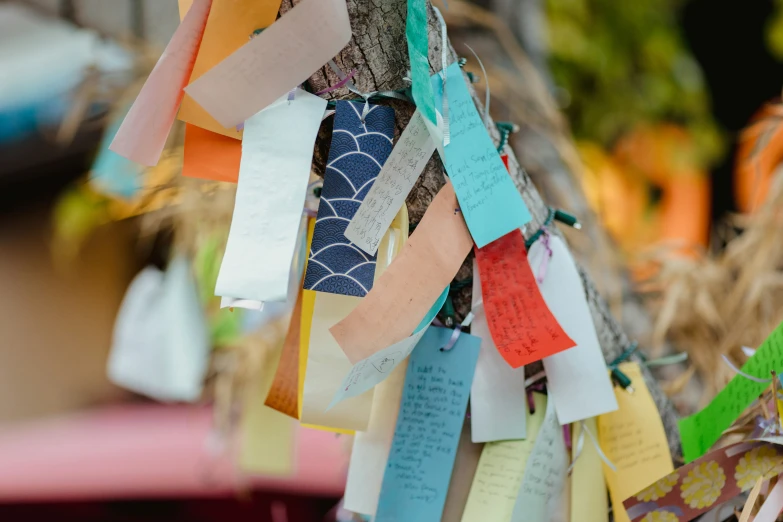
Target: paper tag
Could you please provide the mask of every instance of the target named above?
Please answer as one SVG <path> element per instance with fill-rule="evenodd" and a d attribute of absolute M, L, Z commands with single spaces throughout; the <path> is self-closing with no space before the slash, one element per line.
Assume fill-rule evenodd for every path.
<path fill-rule="evenodd" d="M 475 316 L 471 325 L 471 333 L 481 339 L 481 349 L 471 390 L 470 404 L 471 408 L 471 438 L 474 443 L 504 440 L 524 439 L 527 435 L 526 425 L 527 411 L 525 380 L 524 367 L 512 368 L 502 358 L 492 340 L 489 330 L 483 305 L 478 304 L 482 299 L 480 274 L 474 259 L 473 282 L 473 309 Z"/>
<path fill-rule="evenodd" d="M 778 481 L 768 494 L 758 513 L 754 519 L 754 522 L 775 522 L 782 511 L 783 513 L 783 480 L 778 479 Z"/>
<path fill-rule="evenodd" d="M 692 461 L 702 455 L 719 439 L 721 435 L 738 417 L 769 385 L 768 383 L 758 383 L 737 374 L 702 411 L 678 421 L 682 441 L 683 453 L 686 462 Z M 770 335 L 747 362 L 741 368 L 742 372 L 763 379 L 769 378 L 772 370 L 780 374 L 783 370 L 783 322 Z"/>
<path fill-rule="evenodd" d="M 539 288 L 547 306 L 569 338 L 575 342 L 577 346 L 542 359 L 547 376 L 549 397 L 554 402 L 560 424 L 567 424 L 616 410 L 618 406 L 586 298 L 581 279 L 567 246 L 560 237 L 551 236 L 548 243 L 552 253 L 547 266 L 545 279 Z M 548 252 L 542 239 L 531 246 L 528 259 L 532 271 L 537 271 Z"/>
<path fill-rule="evenodd" d="M 249 119 L 246 123 L 236 200 L 229 236 L 215 291 L 217 295 L 261 301 L 283 301 L 288 294 L 290 273 L 307 191 L 313 149 L 326 101 L 297 88 L 294 101 L 283 99 Z"/>
<path fill-rule="evenodd" d="M 449 484 L 468 399 L 470 385 L 474 371 L 481 340 L 468 334 L 462 334 L 452 350 L 444 352 L 439 350 L 451 336 L 451 329 L 430 327 L 410 357 L 399 415 L 389 458 L 384 476 L 375 522 L 395 522 L 403 520 L 408 522 L 440 520 Z"/>
<path fill-rule="evenodd" d="M 255 0 L 213 0 L 201 43 L 189 82 L 193 82 L 249 41 L 256 30 L 265 28 L 275 22 L 280 6 L 280 0 L 259 1 Z M 241 139 L 242 133 L 234 128 L 226 129 L 213 118 L 189 96 L 185 95 L 178 115 L 179 119 L 209 131 L 230 137 L 235 140 Z"/>
<path fill-rule="evenodd" d="M 329 408 L 343 400 L 359 395 L 372 388 L 382 381 L 399 365 L 408 357 L 442 307 L 448 296 L 449 289 L 447 287 L 424 318 L 414 334 L 400 342 L 381 350 L 356 364 L 344 379 L 340 388 L 330 403 Z"/>
<path fill-rule="evenodd" d="M 159 160 L 175 118 L 177 110 L 184 95 L 183 89 L 190 76 L 210 9 L 211 0 L 196 0 L 175 32 L 149 76 L 114 138 L 109 149 L 125 157 L 146 166 L 155 166 Z"/>
<path fill-rule="evenodd" d="M 387 106 L 372 105 L 362 122 L 364 104 L 344 101 L 337 101 L 334 127 L 315 228 L 314 237 L 304 282 L 304 289 L 362 297 L 372 288 L 377 256 L 367 254 L 345 239 L 345 231 L 374 182 L 391 152 L 394 133 L 394 110 Z"/>
<path fill-rule="evenodd" d="M 233 183 L 237 183 L 239 174 L 242 146 L 240 141 L 202 129 L 194 125 L 186 124 L 183 154 L 182 175 L 184 176 Z"/>
<path fill-rule="evenodd" d="M 572 456 L 573 468 L 571 474 L 571 485 L 570 522 L 608 522 L 608 508 L 606 484 L 602 467 L 602 462 L 597 449 L 588 434 L 584 434 L 584 441 L 580 452 L 578 452 L 577 443 L 582 430 L 581 423 L 574 423 L 573 427 L 572 440 Z M 586 427 L 596 439 L 598 435 L 597 422 L 595 418 L 584 420 Z"/>
<path fill-rule="evenodd" d="M 345 0 L 304 0 L 261 33 L 186 87 L 186 92 L 224 127 L 231 128 L 243 122 L 309 78 L 310 75 L 339 53 L 351 39 L 351 28 Z"/>
<path fill-rule="evenodd" d="M 528 262 L 523 238 L 520 231 L 514 231 L 483 248 L 475 249 L 478 268 L 480 273 L 484 307 L 492 338 L 499 352 L 512 368 L 516 368 L 536 361 L 575 346 L 574 342 L 563 330 L 549 309 L 538 288 L 536 280 Z"/>
<path fill-rule="evenodd" d="M 631 381 L 634 392 L 630 393 L 619 387 L 615 388 L 619 410 L 598 417 L 599 444 L 608 458 L 616 467 L 616 472 L 604 465 L 604 472 L 609 488 L 613 506 L 614 520 L 618 522 L 628 522 L 629 518 L 622 506 L 623 500 L 642 489 L 653 481 L 673 471 L 673 467 L 666 436 L 660 415 L 646 385 L 638 363 L 622 363 L 619 368 Z"/>
<path fill-rule="evenodd" d="M 472 100 L 459 65 L 455 62 L 447 70 L 447 90 L 449 113 L 450 142 L 445 148 L 445 166 L 458 197 L 461 209 L 474 240 L 480 248 L 517 229 L 531 220 L 531 216 L 520 194 L 517 190 L 496 149 Z M 443 85 L 439 74 L 432 76 L 436 99 L 436 107 L 442 107 Z"/>
<path fill-rule="evenodd" d="M 431 122 L 436 123 L 433 89 L 429 81 L 429 74 L 430 68 L 428 58 L 429 43 L 428 38 L 427 9 L 426 2 L 419 0 L 408 0 L 407 5 L 406 34 L 412 81 L 412 93 L 416 106 L 421 110 L 424 117 L 428 118 Z"/>
<path fill-rule="evenodd" d="M 457 201 L 451 184 L 447 183 L 434 199 L 397 259 L 375 283 L 373 288 L 350 315 L 329 330 L 350 360 L 355 363 L 410 336 L 437 298 L 451 282 L 471 248 L 472 242 L 461 213 L 455 212 Z"/>
<path fill-rule="evenodd" d="M 129 107 L 125 107 L 122 117 L 116 116 L 111 120 L 111 124 L 105 131 L 98 149 L 97 156 L 90 169 L 90 183 L 100 192 L 125 199 L 133 199 L 142 187 L 143 168 L 135 163 L 109 149 L 110 145 L 120 126 Z"/>
<path fill-rule="evenodd" d="M 563 430 L 557 419 L 554 404 L 551 400 L 547 402 L 546 413 L 526 465 L 522 481 L 511 518 L 511 522 L 544 521 L 551 520 L 561 501 L 560 495 L 563 490 L 569 463 L 568 453 L 565 444 Z"/>
<path fill-rule="evenodd" d="M 292 418 L 299 419 L 298 400 L 298 379 L 299 357 L 300 329 L 302 309 L 302 292 L 300 291 L 292 312 L 288 330 L 284 341 L 281 355 L 271 387 L 265 401 L 265 405 Z"/>
<path fill-rule="evenodd" d="M 435 150 L 435 144 L 430 136 L 421 113 L 417 109 L 382 168 L 378 176 L 345 230 L 345 236 L 354 244 L 369 254 L 375 254 L 381 239 L 399 209 L 403 205 L 410 191 Z"/>
<path fill-rule="evenodd" d="M 535 393 L 533 396 L 536 408 L 533 414 L 528 413 L 528 437 L 524 440 L 513 440 L 497 442 L 489 442 L 484 445 L 461 522 L 509 522 L 518 496 L 526 465 L 543 422 L 546 410 L 547 399 L 545 395 Z M 523 399 L 519 401 L 524 404 L 527 412 L 527 401 Z M 473 406 L 471 406 L 471 416 L 473 416 Z"/>

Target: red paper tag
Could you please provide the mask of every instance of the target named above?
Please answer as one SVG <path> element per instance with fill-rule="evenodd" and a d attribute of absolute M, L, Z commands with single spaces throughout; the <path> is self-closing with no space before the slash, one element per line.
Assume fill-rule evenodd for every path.
<path fill-rule="evenodd" d="M 527 259 L 527 254 L 521 232 L 516 230 L 479 249 L 475 249 L 483 297 L 483 304 L 491 336 L 499 352 L 512 368 L 516 368 L 536 361 L 575 346 L 575 342 L 567 336 L 545 303 Z"/>
<path fill-rule="evenodd" d="M 501 154 L 501 158 L 507 170 L 509 170 L 509 162 L 508 164 L 509 159 L 508 154 Z"/>

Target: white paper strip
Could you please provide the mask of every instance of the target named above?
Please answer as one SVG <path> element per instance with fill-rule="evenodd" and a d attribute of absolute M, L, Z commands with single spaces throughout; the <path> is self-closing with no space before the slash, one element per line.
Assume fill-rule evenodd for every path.
<path fill-rule="evenodd" d="M 489 331 L 483 306 L 478 305 L 482 298 L 479 272 L 474 259 L 473 282 L 473 311 L 475 316 L 471 325 L 471 334 L 482 339 L 477 365 L 471 389 L 470 403 L 471 421 L 471 438 L 474 443 L 506 440 L 525 439 L 527 435 L 526 425 L 527 409 L 524 366 L 514 369 L 505 361 L 496 348 Z"/>
<path fill-rule="evenodd" d="M 229 128 L 240 124 L 307 79 L 317 70 L 341 51 L 351 38 L 351 28 L 345 0 L 303 0 L 268 28 L 185 88 L 186 92 L 223 126 Z"/>
<path fill-rule="evenodd" d="M 425 118 L 416 110 L 379 174 L 345 231 L 344 236 L 367 253 L 375 254 L 383 236 L 390 225 L 435 149 L 435 145 L 424 122 Z"/>
<path fill-rule="evenodd" d="M 236 200 L 230 231 L 216 286 L 216 295 L 235 299 L 230 306 L 243 306 L 249 308 L 260 309 L 257 302 L 286 300 L 289 289 L 289 282 L 306 195 L 314 144 L 327 101 L 297 88 L 294 100 L 289 101 L 285 97 L 249 119 L 245 124 Z"/>
<path fill-rule="evenodd" d="M 545 280 L 539 287 L 547 305 L 567 335 L 576 343 L 575 347 L 543 359 L 543 363 L 549 384 L 548 388 L 550 400 L 554 402 L 559 423 L 566 424 L 616 410 L 618 406 L 597 336 L 580 277 L 573 259 L 562 239 L 556 236 L 550 236 L 552 255 L 547 267 Z M 547 252 L 542 238 L 530 248 L 528 259 L 534 274 L 538 274 L 540 266 Z"/>

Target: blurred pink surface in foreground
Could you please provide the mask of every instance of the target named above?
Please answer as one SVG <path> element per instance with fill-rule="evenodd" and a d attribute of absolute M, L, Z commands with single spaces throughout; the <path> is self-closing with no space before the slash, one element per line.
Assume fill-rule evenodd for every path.
<path fill-rule="evenodd" d="M 298 427 L 298 442 L 294 476 L 287 477 L 241 476 L 228 456 L 212 457 L 205 450 L 212 419 L 212 410 L 206 407 L 145 405 L 118 407 L 17 424 L 0 429 L 0 501 L 79 500 L 128 498 L 229 496 L 242 484 L 257 490 L 271 490 L 310 495 L 341 496 L 345 483 L 347 456 L 336 434 Z"/>

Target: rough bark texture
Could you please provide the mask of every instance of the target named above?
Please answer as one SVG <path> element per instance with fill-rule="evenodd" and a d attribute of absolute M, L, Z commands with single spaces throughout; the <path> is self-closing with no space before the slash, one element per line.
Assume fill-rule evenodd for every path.
<path fill-rule="evenodd" d="M 346 0 L 352 21 L 353 39 L 335 60 L 346 71 L 357 69 L 354 84 L 363 92 L 395 90 L 408 86 L 402 78 L 407 77 L 409 66 L 405 34 L 406 0 Z M 631 344 L 629 338 L 614 318 L 586 272 L 582 270 L 584 288 L 607 362 L 613 359 Z M 445 181 L 445 173 L 440 158 L 435 154 L 411 192 L 407 202 L 411 223 L 418 223 L 433 198 Z M 527 238 L 540 228 L 547 214 L 547 206 L 526 172 L 521 167 L 510 147 L 506 146 L 505 152 L 509 154 L 509 171 L 534 219 L 522 231 Z M 680 448 L 675 411 L 649 372 L 645 369 L 645 378 L 663 419 L 672 453 L 679 456 Z M 430 7 L 429 20 L 430 62 L 433 74 L 441 69 L 441 45 L 440 28 L 434 13 Z M 405 102 L 391 100 L 379 102 L 395 107 L 398 135 L 407 124 L 415 106 Z M 340 80 L 327 66 L 309 78 L 311 90 L 318 91 L 336 83 Z M 316 147 L 315 169 L 322 172 L 328 152 L 331 131 L 324 125 Z M 467 313 L 470 305 L 470 287 L 457 296 L 455 304 L 461 315 Z M 356 99 L 355 95 L 343 88 L 331 93 L 332 99 Z M 471 276 L 472 256 L 467 259 L 458 275 L 457 280 Z M 298 1 L 284 0 L 280 13 L 288 11 Z M 453 49 L 449 47 L 449 64 L 458 59 Z M 482 103 L 474 93 L 474 100 L 481 111 Z M 496 132 L 493 138 L 497 141 L 499 137 Z"/>

